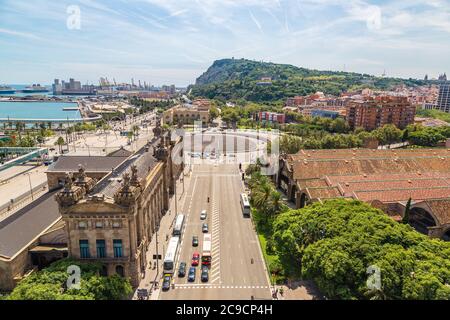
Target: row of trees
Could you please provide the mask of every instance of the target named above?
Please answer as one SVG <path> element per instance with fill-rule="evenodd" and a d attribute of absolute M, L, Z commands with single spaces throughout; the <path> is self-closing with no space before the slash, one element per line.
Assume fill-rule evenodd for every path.
<path fill-rule="evenodd" d="M 277 253 L 284 264 L 295 263 L 296 267 L 301 269 L 302 277 L 314 280 L 324 294 L 329 298 L 342 299 L 450 299 L 450 243 L 435 239 L 431 239 L 417 232 L 406 224 L 397 223 L 381 211 L 359 201 L 331 200 L 323 204 L 317 203 L 300 210 L 292 210 L 279 214 L 273 224 L 273 239 Z M 373 286 L 367 286 L 367 280 L 373 280 Z M 375 270 L 375 275 L 370 276 L 371 271 Z M 376 286 L 377 281 L 377 276 L 380 286 Z"/>
<path fill-rule="evenodd" d="M 54 263 L 47 268 L 33 274 L 21 281 L 6 299 L 9 300 L 118 300 L 127 298 L 133 292 L 129 280 L 116 275 L 105 277 L 100 275 L 102 267 L 101 264 L 75 261 L 68 259 L 64 259 Z M 69 276 L 67 268 L 72 265 L 76 265 L 80 267 L 81 271 L 81 278 L 80 289 L 69 289 L 66 284 Z"/>
<path fill-rule="evenodd" d="M 292 210 L 285 206 L 270 180 L 260 173 L 260 164 L 249 166 L 246 173 L 252 176 L 248 182 L 251 191 L 252 210 L 258 231 L 266 238 L 266 253 L 276 257 L 269 262 L 269 269 L 273 274 L 282 274 L 284 277 L 310 279 L 314 280 L 323 294 L 332 299 L 450 299 L 450 243 L 435 239 L 431 239 L 419 233 L 407 224 L 407 218 L 404 223 L 396 222 L 381 211 L 363 202 L 339 199 L 316 203 L 299 210 Z"/>

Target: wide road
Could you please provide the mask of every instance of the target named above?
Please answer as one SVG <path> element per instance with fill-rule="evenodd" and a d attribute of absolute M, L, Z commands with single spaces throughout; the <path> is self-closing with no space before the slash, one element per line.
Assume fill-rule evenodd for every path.
<path fill-rule="evenodd" d="M 196 267 L 196 279 L 194 283 L 187 282 L 187 277 L 179 278 L 176 272 L 174 276 L 175 289 L 160 293 L 160 299 L 181 300 L 191 299 L 206 300 L 224 300 L 237 299 L 250 300 L 252 296 L 256 299 L 271 299 L 271 291 L 256 233 L 253 228 L 251 219 L 243 217 L 240 205 L 240 194 L 244 191 L 239 170 L 237 164 L 203 164 L 193 166 L 192 175 L 190 185 L 186 187 L 186 200 L 180 206 L 178 210 L 186 215 L 186 221 L 177 262 L 177 271 L 180 262 L 187 262 L 187 271 L 191 265 L 192 254 L 197 251 L 201 256 L 203 239 L 202 226 L 203 222 L 200 218 L 200 212 L 206 208 L 208 215 L 207 221 L 212 238 L 212 262 L 208 283 L 202 283 L 200 278 L 201 272 L 201 267 Z M 192 235 L 198 235 L 200 244 L 197 248 L 192 246 Z M 210 196 L 210 204 L 206 201 Z"/>

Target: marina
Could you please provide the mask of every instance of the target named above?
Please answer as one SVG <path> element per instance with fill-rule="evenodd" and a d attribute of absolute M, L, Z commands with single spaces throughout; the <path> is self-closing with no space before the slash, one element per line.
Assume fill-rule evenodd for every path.
<path fill-rule="evenodd" d="M 83 120 L 77 103 L 65 102 L 31 101 L 33 102 L 15 101 L 0 101 L 0 121 L 21 121 L 25 122 L 42 121 L 50 121 L 57 122 L 70 121 L 70 122 Z"/>

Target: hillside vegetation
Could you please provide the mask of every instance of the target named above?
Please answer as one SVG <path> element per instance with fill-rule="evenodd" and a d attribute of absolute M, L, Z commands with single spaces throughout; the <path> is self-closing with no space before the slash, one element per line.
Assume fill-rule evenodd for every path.
<path fill-rule="evenodd" d="M 421 80 L 377 77 L 366 74 L 343 72 L 313 70 L 289 65 L 254 61 L 243 59 L 222 59 L 214 62 L 210 68 L 196 80 L 196 84 L 190 88 L 192 96 L 223 100 L 237 100 L 242 99 L 257 102 L 272 102 L 299 95 L 305 95 L 321 91 L 327 94 L 338 95 L 342 92 L 366 87 L 382 89 L 388 89 L 395 85 L 402 84 L 409 86 L 424 85 L 425 81 Z M 258 84 L 264 76 L 272 78 L 272 83 L 267 85 Z"/>

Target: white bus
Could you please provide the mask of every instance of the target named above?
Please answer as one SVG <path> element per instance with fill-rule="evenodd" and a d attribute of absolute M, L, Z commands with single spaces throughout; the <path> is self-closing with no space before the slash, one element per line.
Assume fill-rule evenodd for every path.
<path fill-rule="evenodd" d="M 184 223 L 184 216 L 183 214 L 179 214 L 176 219 L 173 231 L 173 236 L 181 236 Z"/>
<path fill-rule="evenodd" d="M 211 264 L 212 257 L 211 253 L 212 245 L 212 235 L 210 234 L 205 234 L 204 237 L 203 241 L 202 260 L 202 265 L 210 266 Z"/>
<path fill-rule="evenodd" d="M 242 211 L 244 216 L 246 217 L 250 217 L 250 205 L 247 194 L 244 193 L 240 195 L 240 202 Z"/>
<path fill-rule="evenodd" d="M 178 237 L 172 237 L 169 242 L 166 253 L 164 259 L 164 273 L 174 274 L 175 264 L 175 260 L 178 252 L 179 246 L 179 242 L 180 238 Z"/>

